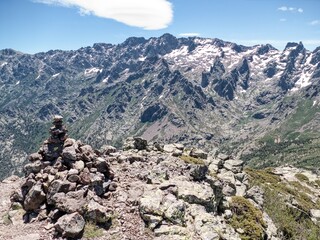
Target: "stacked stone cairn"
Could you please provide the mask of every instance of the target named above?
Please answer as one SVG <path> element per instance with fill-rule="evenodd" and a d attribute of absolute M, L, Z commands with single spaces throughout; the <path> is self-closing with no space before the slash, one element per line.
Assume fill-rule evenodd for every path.
<path fill-rule="evenodd" d="M 63 120 L 61 116 L 55 116 L 53 120 L 53 125 L 50 129 L 50 138 L 44 142 L 39 151 L 28 156 L 29 163 L 24 166 L 25 179 L 21 187 L 21 191 L 16 191 L 11 197 L 11 201 L 15 204 L 20 204 L 25 211 L 24 218 L 24 222 L 42 221 L 47 220 L 49 225 L 51 224 L 54 235 L 69 238 L 79 238 L 83 232 L 86 222 L 93 222 L 102 226 L 109 226 L 112 214 L 111 210 L 102 205 L 102 198 L 108 198 L 111 191 L 115 191 L 117 186 L 113 181 L 114 175 L 106 159 L 108 153 L 93 150 L 91 146 L 82 143 L 68 137 L 67 130 L 63 125 Z"/>

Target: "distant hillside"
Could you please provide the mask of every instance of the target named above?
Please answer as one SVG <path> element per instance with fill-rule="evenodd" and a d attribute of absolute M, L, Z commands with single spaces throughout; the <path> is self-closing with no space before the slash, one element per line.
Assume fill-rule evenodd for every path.
<path fill-rule="evenodd" d="M 133 37 L 118 45 L 100 43 L 74 51 L 53 50 L 32 55 L 20 53 L 10 49 L 0 50 L 0 146 L 1 178 L 21 170 L 26 158 L 48 134 L 45 129 L 49 126 L 51 117 L 55 114 L 63 115 L 66 120 L 70 136 L 81 139 L 98 148 L 105 144 L 120 146 L 126 137 L 139 135 L 151 141 L 180 142 L 188 146 L 196 146 L 210 150 L 217 148 L 221 151 L 241 155 L 254 166 L 278 165 L 279 161 L 292 162 L 300 166 L 315 168 L 316 160 L 319 156 L 319 133 L 320 47 L 311 52 L 305 49 L 302 43 L 288 43 L 284 50 L 280 51 L 268 44 L 248 47 L 218 39 L 190 38 L 176 38 L 168 33 L 158 38 L 143 39 Z"/>

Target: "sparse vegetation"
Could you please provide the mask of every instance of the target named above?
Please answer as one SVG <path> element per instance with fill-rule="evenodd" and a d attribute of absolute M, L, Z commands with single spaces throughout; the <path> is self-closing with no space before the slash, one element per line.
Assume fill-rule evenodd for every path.
<path fill-rule="evenodd" d="M 271 169 L 257 170 L 247 168 L 245 171 L 250 175 L 250 185 L 258 185 L 264 189 L 265 193 L 264 209 L 275 223 L 283 236 L 283 239 L 305 239 L 316 240 L 320 234 L 320 227 L 314 224 L 309 217 L 309 213 L 310 209 L 319 209 L 319 200 L 315 203 L 308 194 L 312 193 L 310 189 L 306 186 L 303 186 L 299 181 L 294 181 L 286 183 L 281 181 L 279 176 L 272 174 Z M 298 178 L 306 180 L 306 176 L 302 174 L 304 176 L 298 175 Z M 295 206 L 292 206 L 292 199 L 295 203 Z"/>
<path fill-rule="evenodd" d="M 101 237 L 104 235 L 103 232 L 103 230 L 98 226 L 94 223 L 89 221 L 90 222 L 87 222 L 85 226 L 84 231 L 83 237 L 90 239 L 94 238 Z"/>
<path fill-rule="evenodd" d="M 187 163 L 192 164 L 203 165 L 205 164 L 203 160 L 201 159 L 196 158 L 189 156 L 185 155 L 181 155 L 183 156 L 179 156 L 181 157 L 179 158 Z"/>
<path fill-rule="evenodd" d="M 243 197 L 238 196 L 234 196 L 230 205 L 230 208 L 233 213 L 233 217 L 231 218 L 230 223 L 235 229 L 242 229 L 244 233 L 240 235 L 242 240 L 259 239 L 264 239 L 264 230 L 265 224 L 262 216 L 262 212 L 258 209 L 248 200 Z"/>
<path fill-rule="evenodd" d="M 309 178 L 303 174 L 302 173 L 298 173 L 294 175 L 296 176 L 295 177 L 300 181 L 305 182 L 309 182 Z"/>

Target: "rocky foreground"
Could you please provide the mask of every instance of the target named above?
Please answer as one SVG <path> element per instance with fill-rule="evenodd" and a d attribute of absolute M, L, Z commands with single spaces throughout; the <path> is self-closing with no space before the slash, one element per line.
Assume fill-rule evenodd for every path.
<path fill-rule="evenodd" d="M 320 203 L 320 178 L 317 174 L 287 166 L 275 169 L 259 170 L 243 169 L 243 161 L 231 157 L 223 154 L 207 153 L 197 149 L 186 149 L 180 144 L 163 145 L 149 142 L 141 138 L 128 138 L 122 151 L 108 145 L 97 151 L 79 141 L 67 137 L 60 149 L 54 148 L 46 141 L 38 152 L 29 156 L 30 163 L 25 166 L 25 178 L 11 176 L 0 183 L 0 239 L 52 239 L 56 238 L 83 239 L 200 239 L 206 240 L 223 239 L 319 239 Z M 277 213 L 284 216 L 287 210 L 289 218 L 286 226 L 272 206 L 279 209 Z M 305 235 L 315 238 L 300 238 L 291 226 L 304 228 L 298 230 Z M 55 158 L 53 154 L 56 150 L 61 152 Z"/>

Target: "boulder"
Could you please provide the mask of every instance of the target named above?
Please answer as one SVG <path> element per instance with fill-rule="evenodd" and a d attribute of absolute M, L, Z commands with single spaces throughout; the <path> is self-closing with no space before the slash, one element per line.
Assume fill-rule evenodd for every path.
<path fill-rule="evenodd" d="M 85 218 L 97 223 L 105 223 L 109 221 L 111 217 L 111 214 L 106 207 L 103 206 L 93 200 L 91 200 L 87 206 L 85 216 Z"/>
<path fill-rule="evenodd" d="M 310 212 L 311 217 L 317 220 L 318 221 L 320 221 L 320 209 L 311 209 Z"/>
<path fill-rule="evenodd" d="M 193 179 L 193 180 L 197 181 L 201 181 L 206 179 L 206 175 L 208 171 L 208 167 L 204 165 L 192 165 L 190 170 L 190 174 Z"/>
<path fill-rule="evenodd" d="M 251 199 L 255 202 L 261 207 L 263 206 L 264 200 L 264 191 L 261 187 L 257 186 L 253 186 L 253 187 L 249 189 L 246 193 L 246 197 Z"/>
<path fill-rule="evenodd" d="M 178 193 L 177 194 L 179 199 L 182 199 L 187 202 L 191 204 L 198 204 L 204 206 L 208 211 L 212 211 L 214 209 L 215 203 L 215 196 L 212 189 L 209 184 L 205 183 L 198 183 L 186 181 L 177 180 L 171 182 L 175 183 L 178 189 Z"/>
<path fill-rule="evenodd" d="M 49 204 L 53 204 L 53 199 L 52 199 L 55 194 L 62 192 L 62 193 L 66 193 L 70 190 L 71 186 L 71 183 L 69 181 L 65 180 L 66 181 L 58 180 L 54 180 L 50 185 L 48 188 L 48 191 L 46 195 L 47 201 Z"/>
<path fill-rule="evenodd" d="M 85 221 L 84 219 L 79 213 L 75 212 L 76 213 L 67 214 L 59 218 L 55 225 L 55 229 L 62 234 L 62 237 L 66 237 L 75 238 L 80 237 L 80 235 L 83 230 L 85 225 Z"/>
<path fill-rule="evenodd" d="M 209 154 L 203 151 L 204 150 L 196 149 L 192 149 L 189 154 L 190 156 L 196 158 L 207 159 L 208 155 Z"/>
<path fill-rule="evenodd" d="M 88 203 L 86 198 L 85 197 L 85 192 L 84 190 L 80 190 L 78 191 L 73 191 L 69 192 L 66 194 L 62 192 L 56 193 L 52 198 L 52 202 L 54 206 L 58 209 L 63 212 L 71 213 L 75 212 L 84 213 L 86 209 L 86 207 Z"/>
<path fill-rule="evenodd" d="M 77 156 L 75 147 L 73 146 L 68 146 L 70 147 L 65 147 L 62 152 L 62 156 L 65 161 L 73 161 L 73 162 L 77 160 Z"/>
<path fill-rule="evenodd" d="M 222 160 L 223 161 L 230 159 L 230 156 L 222 153 L 219 153 L 217 157 L 217 158 Z"/>
<path fill-rule="evenodd" d="M 98 157 L 95 162 L 95 166 L 99 172 L 104 173 L 109 171 L 109 166 L 107 162 L 104 158 Z"/>
<path fill-rule="evenodd" d="M 114 147 L 109 145 L 104 145 L 100 150 L 101 154 L 106 155 L 111 155 L 109 154 L 113 153 L 117 152 L 117 149 Z"/>
<path fill-rule="evenodd" d="M 166 219 L 175 224 L 183 225 L 184 221 L 186 205 L 184 201 L 183 200 L 179 200 L 172 194 L 168 194 L 163 198 L 162 207 L 164 210 L 164 214 L 163 214 L 165 218 Z"/>
<path fill-rule="evenodd" d="M 163 208 L 161 207 L 161 203 L 163 199 L 164 195 L 163 190 L 162 192 L 159 188 L 158 190 L 145 191 L 145 192 L 141 198 L 140 201 L 139 206 L 139 210 L 142 216 L 146 214 L 156 215 L 158 216 L 162 216 L 163 212 Z"/>
<path fill-rule="evenodd" d="M 30 211 L 38 209 L 43 202 L 45 201 L 46 197 L 46 196 L 42 189 L 41 184 L 42 183 L 38 183 L 32 187 L 29 191 L 25 198 L 23 206 L 26 211 Z"/>
<path fill-rule="evenodd" d="M 24 171 L 26 176 L 27 176 L 31 173 L 34 173 L 35 174 L 40 172 L 43 166 L 42 167 L 42 162 L 40 160 L 36 160 L 38 161 L 35 161 L 31 163 L 26 164 L 24 167 Z"/>
<path fill-rule="evenodd" d="M 172 153 L 177 149 L 175 145 L 173 144 L 167 144 L 163 146 L 163 151 L 167 153 Z"/>
<path fill-rule="evenodd" d="M 28 156 L 28 160 L 31 162 L 36 162 L 34 161 L 42 160 L 42 155 L 38 153 L 33 153 Z"/>
<path fill-rule="evenodd" d="M 242 172 L 243 168 L 244 162 L 240 160 L 236 160 L 230 159 L 225 161 L 223 167 L 224 165 L 224 168 L 228 170 L 233 172 L 234 173 L 238 173 Z"/>

